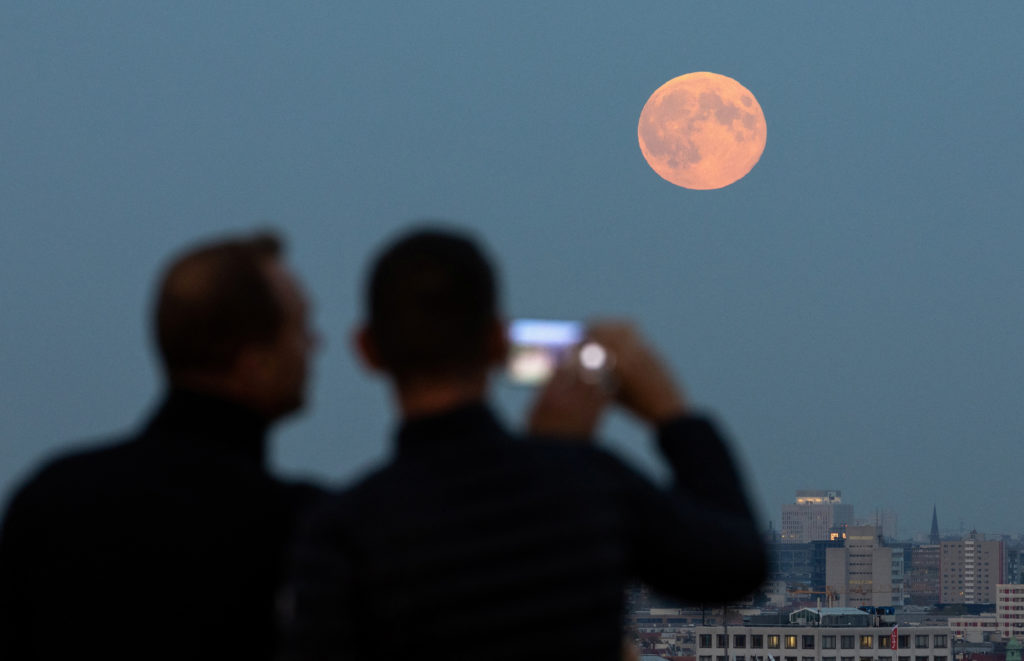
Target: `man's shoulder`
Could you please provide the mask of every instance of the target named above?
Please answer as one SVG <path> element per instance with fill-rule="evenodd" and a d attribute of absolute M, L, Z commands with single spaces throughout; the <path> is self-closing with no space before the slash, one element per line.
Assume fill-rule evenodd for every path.
<path fill-rule="evenodd" d="M 465 481 L 459 474 L 479 470 L 494 471 L 499 465 L 502 472 L 521 475 L 525 483 L 539 488 L 545 483 L 582 488 L 613 486 L 634 472 L 622 460 L 612 453 L 589 442 L 572 442 L 556 439 L 511 435 L 481 451 L 479 458 L 460 456 L 458 465 L 438 469 L 437 457 L 425 462 L 418 458 L 396 457 L 381 465 L 351 484 L 324 494 L 308 512 L 307 522 L 331 522 L 335 527 L 358 524 L 367 517 L 376 517 L 380 511 L 406 510 L 415 506 L 417 495 L 430 490 L 432 496 L 448 480 Z"/>
<path fill-rule="evenodd" d="M 524 436 L 517 439 L 513 451 L 519 454 L 525 462 L 537 466 L 548 466 L 555 470 L 562 471 L 587 473 L 595 476 L 594 471 L 606 477 L 631 471 L 619 456 L 600 445 L 598 439 L 567 439 L 538 436 Z"/>
<path fill-rule="evenodd" d="M 68 449 L 58 451 L 43 459 L 23 484 L 19 492 L 45 490 L 65 484 L 86 480 L 103 479 L 134 451 L 134 439 L 126 435 L 76 442 Z"/>
<path fill-rule="evenodd" d="M 43 460 L 14 490 L 7 505 L 5 519 L 9 519 L 17 512 L 24 513 L 33 512 L 37 515 L 49 510 L 63 510 L 76 507 L 80 502 L 82 493 L 95 491 L 99 485 L 108 487 L 125 475 L 126 457 L 134 452 L 133 439 L 127 436 L 118 436 L 75 443 L 73 449 L 60 451 Z"/>

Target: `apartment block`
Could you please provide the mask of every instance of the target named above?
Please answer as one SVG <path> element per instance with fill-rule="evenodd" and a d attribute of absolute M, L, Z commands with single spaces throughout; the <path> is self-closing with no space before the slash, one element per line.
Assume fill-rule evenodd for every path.
<path fill-rule="evenodd" d="M 943 541 L 940 545 L 940 603 L 995 604 L 997 585 L 1004 582 L 1003 574 L 1004 558 L 1003 542 L 994 540 L 986 541 L 983 534 L 973 531 L 960 541 Z"/>

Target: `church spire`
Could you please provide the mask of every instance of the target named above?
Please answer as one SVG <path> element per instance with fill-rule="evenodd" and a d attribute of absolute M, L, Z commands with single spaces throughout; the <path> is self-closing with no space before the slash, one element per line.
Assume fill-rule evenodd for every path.
<path fill-rule="evenodd" d="M 940 544 L 940 538 L 938 524 L 936 507 L 933 503 L 933 513 L 931 526 L 930 539 L 930 544 Z"/>

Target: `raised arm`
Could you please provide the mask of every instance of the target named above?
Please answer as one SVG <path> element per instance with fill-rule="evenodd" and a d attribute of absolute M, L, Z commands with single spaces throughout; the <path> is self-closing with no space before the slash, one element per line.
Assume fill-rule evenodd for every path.
<path fill-rule="evenodd" d="M 600 389 L 614 396 L 613 400 L 653 429 L 661 452 L 675 474 L 672 486 L 662 490 L 616 461 L 609 479 L 621 479 L 631 563 L 636 576 L 662 592 L 690 601 L 724 602 L 744 596 L 758 587 L 766 576 L 764 548 L 738 473 L 725 443 L 710 420 L 691 415 L 682 391 L 660 358 L 630 323 L 614 322 L 592 325 L 588 339 L 601 345 L 610 354 L 611 370 L 603 384 L 596 385 L 564 373 L 540 394 L 531 419 L 531 431 L 538 435 L 589 438 L 609 397 L 601 398 Z"/>

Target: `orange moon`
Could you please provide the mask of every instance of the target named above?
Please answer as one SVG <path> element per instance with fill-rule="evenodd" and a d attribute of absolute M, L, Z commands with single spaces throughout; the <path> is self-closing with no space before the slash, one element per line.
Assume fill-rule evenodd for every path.
<path fill-rule="evenodd" d="M 707 190 L 725 187 L 744 177 L 760 159 L 766 143 L 766 121 L 760 105 L 752 93 L 734 79 L 710 72 L 694 72 L 677 77 L 665 83 L 652 94 L 641 112 L 638 127 L 639 145 L 645 159 L 654 171 L 669 182 L 688 189 Z"/>

